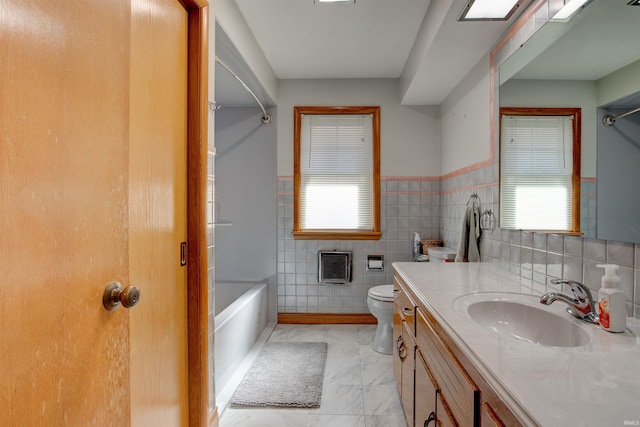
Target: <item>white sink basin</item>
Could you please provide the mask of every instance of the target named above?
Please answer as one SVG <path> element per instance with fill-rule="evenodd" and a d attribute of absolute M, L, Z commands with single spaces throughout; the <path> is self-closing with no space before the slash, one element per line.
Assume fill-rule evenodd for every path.
<path fill-rule="evenodd" d="M 539 345 L 561 347 L 575 347 L 585 345 L 589 342 L 589 334 L 568 314 L 563 312 L 565 305 L 559 304 L 555 307 L 549 307 L 539 304 L 539 297 L 531 295 L 487 292 L 464 295 L 456 299 L 453 304 L 457 311 L 465 313 L 476 323 L 500 335 L 514 338 Z M 560 314 L 555 313 L 560 308 Z"/>

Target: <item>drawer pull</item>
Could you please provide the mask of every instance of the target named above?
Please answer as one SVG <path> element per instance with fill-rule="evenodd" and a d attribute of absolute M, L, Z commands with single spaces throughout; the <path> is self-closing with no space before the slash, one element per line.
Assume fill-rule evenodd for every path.
<path fill-rule="evenodd" d="M 405 308 L 402 309 L 403 314 L 407 316 L 413 316 L 415 315 L 415 311 L 414 309 L 405 307 Z"/>
<path fill-rule="evenodd" d="M 401 294 L 402 292 L 401 290 L 397 289 L 394 288 L 393 290 L 393 294 L 396 296 Z"/>
<path fill-rule="evenodd" d="M 428 427 L 431 423 L 432 421 L 436 421 L 436 417 L 434 412 L 432 411 L 429 415 L 427 419 L 425 421 L 423 427 Z"/>

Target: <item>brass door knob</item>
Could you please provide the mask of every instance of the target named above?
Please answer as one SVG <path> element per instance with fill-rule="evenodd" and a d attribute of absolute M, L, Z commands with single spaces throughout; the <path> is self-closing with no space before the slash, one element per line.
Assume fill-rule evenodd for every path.
<path fill-rule="evenodd" d="M 107 287 L 103 295 L 103 305 L 107 311 L 111 311 L 118 307 L 121 303 L 124 308 L 130 308 L 134 306 L 139 302 L 140 296 L 140 289 L 134 286 L 129 286 L 123 289 L 120 283 L 116 282 L 111 282 Z"/>

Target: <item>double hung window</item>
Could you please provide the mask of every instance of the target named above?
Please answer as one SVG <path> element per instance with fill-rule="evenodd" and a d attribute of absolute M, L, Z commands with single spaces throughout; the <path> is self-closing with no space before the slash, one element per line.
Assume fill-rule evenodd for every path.
<path fill-rule="evenodd" d="M 380 177 L 379 158 L 379 107 L 294 107 L 294 237 L 302 239 L 379 239 L 381 234 L 379 212 Z"/>
<path fill-rule="evenodd" d="M 501 228 L 576 233 L 580 230 L 579 211 L 580 189 L 580 110 L 569 108 L 501 108 L 500 185 L 500 212 Z"/>

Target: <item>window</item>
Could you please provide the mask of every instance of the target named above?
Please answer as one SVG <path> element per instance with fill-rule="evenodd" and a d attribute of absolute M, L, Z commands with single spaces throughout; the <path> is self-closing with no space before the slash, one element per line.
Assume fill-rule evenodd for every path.
<path fill-rule="evenodd" d="M 380 238 L 380 176 L 379 107 L 294 107 L 294 225 L 293 234 L 296 239 L 335 239 L 372 240 Z"/>
<path fill-rule="evenodd" d="M 579 194 L 580 178 L 580 109 L 566 108 L 501 108 L 500 187 L 500 214 L 501 228 L 576 233 L 580 230 Z"/>

